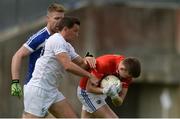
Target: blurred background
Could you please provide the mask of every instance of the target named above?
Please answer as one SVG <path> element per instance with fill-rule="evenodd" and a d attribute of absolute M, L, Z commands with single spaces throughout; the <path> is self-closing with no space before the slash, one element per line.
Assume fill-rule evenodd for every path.
<path fill-rule="evenodd" d="M 34 33 L 41 28 L 45 26 L 45 19 L 47 7 L 53 2 L 57 2 L 65 6 L 68 11 L 65 15 L 77 16 L 81 21 L 81 28 L 79 40 L 74 42 L 73 44 L 78 53 L 82 56 L 84 56 L 88 50 L 97 57 L 98 56 L 109 53 L 120 54 L 127 56 L 131 56 L 139 58 L 142 64 L 142 73 L 140 77 L 134 80 L 134 82 L 130 87 L 126 99 L 121 107 L 114 108 L 108 98 L 107 101 L 111 107 L 120 117 L 153 118 L 176 118 L 180 117 L 180 72 L 180 0 L 55 0 L 1 0 L 0 3 L 0 117 L 21 117 L 23 110 L 23 99 L 19 99 L 10 95 L 11 73 L 11 60 L 13 55 L 24 42 Z M 76 93 L 79 77 L 69 74 L 59 87 L 75 109 L 77 114 L 80 115 L 81 105 L 77 98 Z M 27 70 L 27 63 L 28 59 L 25 59 L 23 63 L 21 78 L 22 86 L 24 80 L 24 76 Z"/>

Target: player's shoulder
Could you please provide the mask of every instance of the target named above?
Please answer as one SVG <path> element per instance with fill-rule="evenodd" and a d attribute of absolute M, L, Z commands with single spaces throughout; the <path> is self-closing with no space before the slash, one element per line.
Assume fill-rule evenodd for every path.
<path fill-rule="evenodd" d="M 45 36 L 49 37 L 50 36 L 50 32 L 48 31 L 47 27 L 45 27 L 41 29 L 35 33 L 29 38 L 31 39 L 35 39 L 41 37 L 47 37 Z"/>
<path fill-rule="evenodd" d="M 41 29 L 34 34 L 40 35 L 44 33 L 46 33 L 50 35 L 50 33 L 47 27 L 45 27 Z"/>
<path fill-rule="evenodd" d="M 46 42 L 49 44 L 57 44 L 55 45 L 60 44 L 66 44 L 66 42 L 64 38 L 63 39 L 62 35 L 58 33 L 54 33 L 53 35 L 48 38 Z"/>
<path fill-rule="evenodd" d="M 49 37 L 49 39 L 57 41 L 62 41 L 60 42 L 65 41 L 61 34 L 57 33 L 55 33 Z"/>
<path fill-rule="evenodd" d="M 45 27 L 41 29 L 33 35 L 27 40 L 25 44 L 27 45 L 25 46 L 30 46 L 32 48 L 33 46 L 33 49 L 37 48 L 38 46 L 45 42 L 45 40 L 49 38 L 50 36 L 49 32 L 47 28 L 48 27 Z"/>

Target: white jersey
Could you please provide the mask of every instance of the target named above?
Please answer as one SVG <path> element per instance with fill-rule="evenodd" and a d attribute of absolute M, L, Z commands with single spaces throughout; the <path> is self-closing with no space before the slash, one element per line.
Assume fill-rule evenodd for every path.
<path fill-rule="evenodd" d="M 43 88 L 44 89 L 49 90 L 57 88 L 60 82 L 60 78 L 61 80 L 64 76 L 66 72 L 62 65 L 60 64 L 55 56 L 56 55 L 60 53 L 66 52 L 72 60 L 78 57 L 79 56 L 75 51 L 71 44 L 65 41 L 61 34 L 57 33 L 56 33 L 50 37 L 49 38 L 46 42 L 45 45 L 45 50 L 43 56 L 42 56 L 36 61 L 35 68 L 30 81 L 27 85 L 31 85 Z"/>

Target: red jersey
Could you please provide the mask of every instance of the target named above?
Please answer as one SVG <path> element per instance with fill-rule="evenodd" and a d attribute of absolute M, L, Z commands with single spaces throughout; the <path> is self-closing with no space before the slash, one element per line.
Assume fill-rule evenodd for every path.
<path fill-rule="evenodd" d="M 125 59 L 125 57 L 121 55 L 102 55 L 104 56 L 97 57 L 96 60 L 96 69 L 91 69 L 89 72 L 93 74 L 100 80 L 102 80 L 105 76 L 109 75 L 113 75 L 118 76 L 119 74 L 117 72 L 118 66 L 121 61 Z M 88 79 L 87 77 L 84 77 L 80 79 L 80 81 L 79 85 L 81 88 L 85 90 L 86 88 L 87 83 Z M 132 79 L 120 79 L 123 85 L 121 85 L 125 88 L 128 88 L 129 84 L 131 83 Z"/>

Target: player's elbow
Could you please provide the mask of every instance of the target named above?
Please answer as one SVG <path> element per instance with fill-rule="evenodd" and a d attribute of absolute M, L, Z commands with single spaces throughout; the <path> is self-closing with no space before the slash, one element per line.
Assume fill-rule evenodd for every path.
<path fill-rule="evenodd" d="M 70 71 L 70 69 L 71 69 L 69 65 L 65 65 L 64 68 L 66 71 Z"/>
<path fill-rule="evenodd" d="M 63 66 L 66 71 L 71 71 L 72 67 L 71 63 L 69 61 L 67 64 L 66 62 Z"/>
<path fill-rule="evenodd" d="M 21 59 L 22 59 L 26 56 L 28 56 L 19 51 L 18 51 L 13 55 L 13 59 L 18 59 L 16 58 Z"/>
<path fill-rule="evenodd" d="M 12 58 L 12 62 L 21 61 L 24 57 L 20 54 L 19 53 L 15 53 Z"/>

